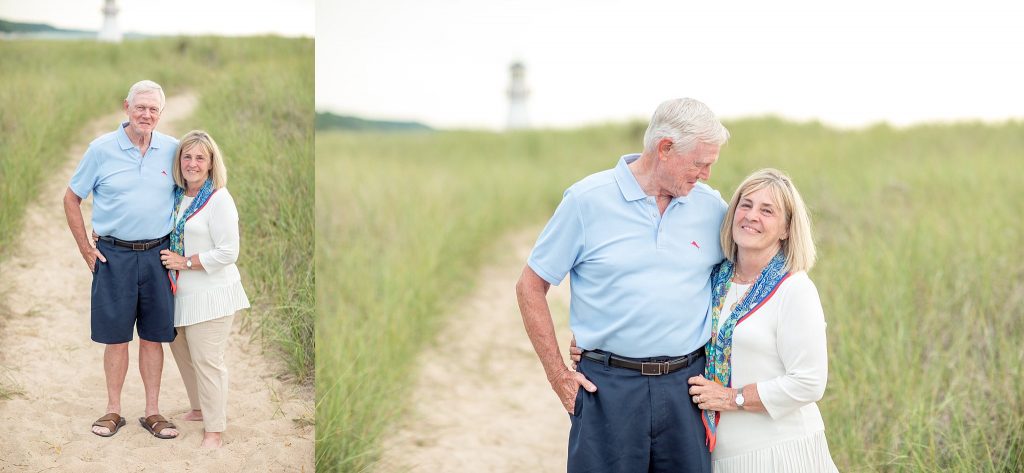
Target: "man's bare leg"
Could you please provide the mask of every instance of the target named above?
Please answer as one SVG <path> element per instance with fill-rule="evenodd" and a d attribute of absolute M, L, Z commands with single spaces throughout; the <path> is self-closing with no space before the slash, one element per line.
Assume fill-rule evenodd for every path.
<path fill-rule="evenodd" d="M 108 399 L 107 409 L 105 413 L 116 413 L 120 415 L 121 411 L 121 394 L 125 379 L 128 367 L 128 343 L 122 343 L 120 344 L 110 344 L 106 345 L 104 355 L 104 369 Z M 92 431 L 97 434 L 106 435 L 110 433 L 110 429 L 103 427 L 93 426 Z"/>
<path fill-rule="evenodd" d="M 140 339 L 139 356 L 139 369 L 144 384 L 146 401 L 145 418 L 160 413 L 158 404 L 163 362 L 163 349 L 161 343 L 144 340 Z M 160 435 L 178 436 L 177 429 L 165 428 L 160 431 Z"/>

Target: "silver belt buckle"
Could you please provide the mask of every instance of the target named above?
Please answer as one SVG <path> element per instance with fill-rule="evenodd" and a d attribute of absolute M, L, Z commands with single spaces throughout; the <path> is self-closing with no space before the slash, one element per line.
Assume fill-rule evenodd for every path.
<path fill-rule="evenodd" d="M 669 362 L 641 362 L 641 371 L 642 375 L 649 376 L 656 376 L 670 373 L 669 372 Z"/>

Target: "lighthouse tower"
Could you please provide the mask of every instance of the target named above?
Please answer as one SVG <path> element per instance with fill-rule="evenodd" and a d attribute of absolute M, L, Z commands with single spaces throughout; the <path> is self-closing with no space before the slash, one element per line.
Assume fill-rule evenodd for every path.
<path fill-rule="evenodd" d="M 510 69 L 510 84 L 507 92 L 509 103 L 507 126 L 508 130 L 524 129 L 529 127 L 529 123 L 527 109 L 527 100 L 529 93 L 525 79 L 525 65 L 521 62 L 512 62 Z"/>
<path fill-rule="evenodd" d="M 101 11 L 104 13 L 104 21 L 102 29 L 99 33 L 98 37 L 99 41 L 118 43 L 122 41 L 122 34 L 117 25 L 117 17 L 118 9 L 115 4 L 115 0 L 105 0 L 105 5 Z"/>

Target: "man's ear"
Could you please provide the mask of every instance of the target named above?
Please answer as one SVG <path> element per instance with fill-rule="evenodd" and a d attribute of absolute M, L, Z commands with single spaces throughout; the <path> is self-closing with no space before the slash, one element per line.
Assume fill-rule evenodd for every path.
<path fill-rule="evenodd" d="M 667 159 L 669 153 L 671 152 L 673 144 L 672 140 L 668 138 L 662 138 L 658 143 L 657 147 L 658 155 L 659 160 Z"/>

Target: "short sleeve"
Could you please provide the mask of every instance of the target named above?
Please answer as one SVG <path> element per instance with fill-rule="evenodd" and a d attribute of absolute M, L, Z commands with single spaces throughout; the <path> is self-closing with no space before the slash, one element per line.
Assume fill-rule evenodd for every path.
<path fill-rule="evenodd" d="M 527 263 L 532 270 L 550 284 L 558 286 L 572 268 L 576 265 L 583 250 L 585 242 L 585 235 L 583 222 L 577 199 L 571 189 L 566 191 L 560 204 L 540 235 L 528 259 Z"/>
<path fill-rule="evenodd" d="M 95 187 L 98 176 L 99 162 L 96 149 L 91 146 L 85 152 L 74 173 L 68 186 L 79 198 L 84 199 L 88 197 Z"/>

